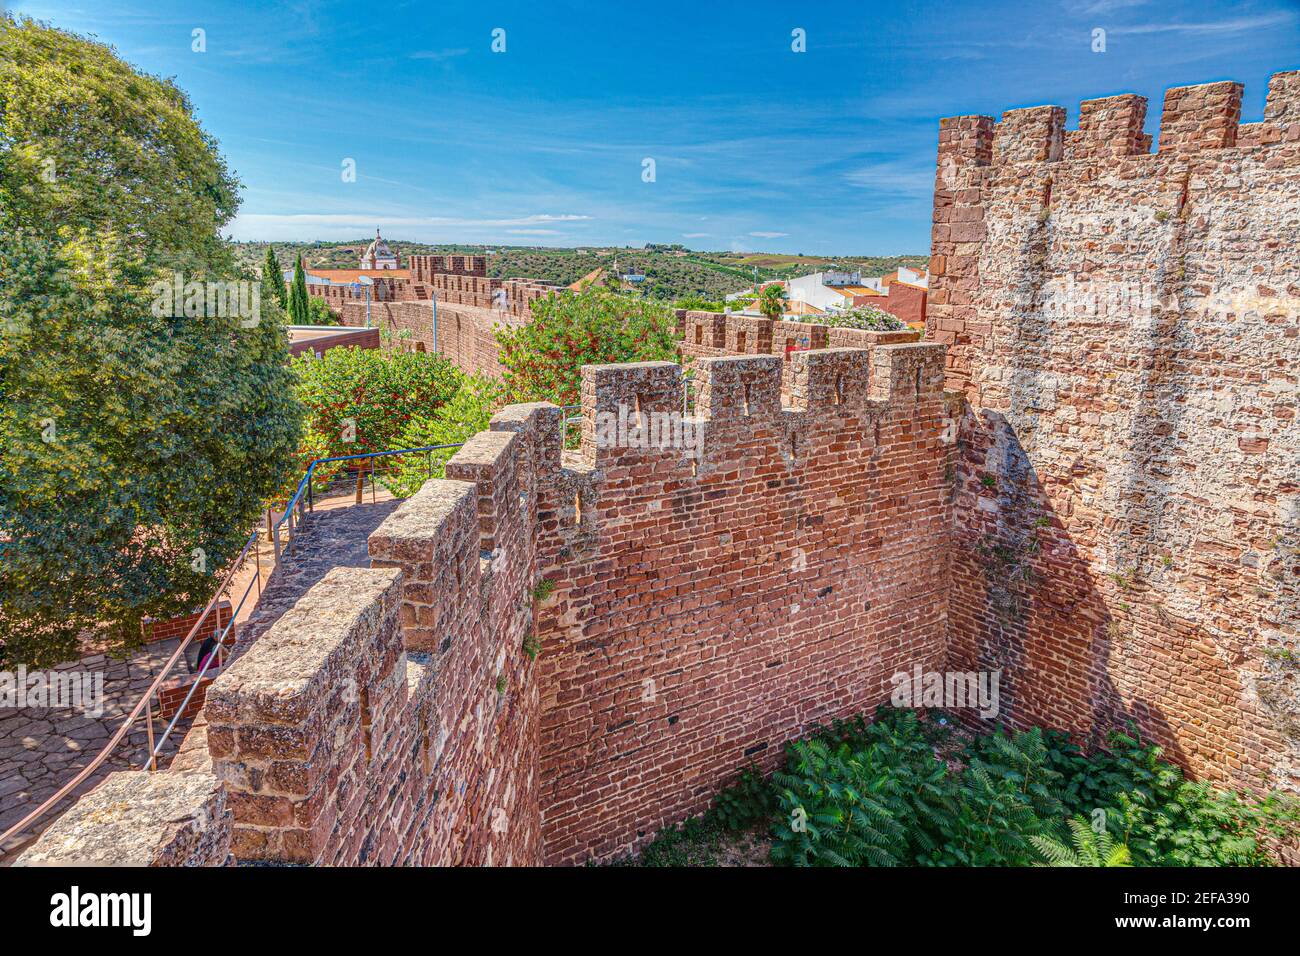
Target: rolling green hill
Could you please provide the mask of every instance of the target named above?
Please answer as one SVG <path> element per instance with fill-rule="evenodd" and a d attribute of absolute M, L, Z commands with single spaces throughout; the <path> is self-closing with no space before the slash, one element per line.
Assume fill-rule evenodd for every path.
<path fill-rule="evenodd" d="M 389 244 L 403 257 L 414 254 L 488 254 L 488 275 L 503 278 L 533 278 L 567 285 L 600 267 L 612 274 L 616 258 L 620 273 L 642 273 L 647 279 L 636 286 L 647 296 L 668 300 L 694 296 L 715 300 L 753 285 L 756 270 L 759 281 L 786 279 L 825 269 L 861 270 L 865 276 L 881 276 L 903 265 L 924 269 L 929 261 L 927 255 L 815 257 L 781 254 L 692 251 L 679 246 L 652 245 L 642 248 L 585 247 L 567 248 L 498 246 L 432 245 L 392 239 Z M 348 242 L 292 244 L 275 244 L 276 255 L 284 268 L 290 268 L 296 255 L 302 253 L 306 265 L 321 268 L 354 268 L 369 239 Z M 265 244 L 260 242 L 234 243 L 240 261 L 255 271 L 263 261 Z"/>

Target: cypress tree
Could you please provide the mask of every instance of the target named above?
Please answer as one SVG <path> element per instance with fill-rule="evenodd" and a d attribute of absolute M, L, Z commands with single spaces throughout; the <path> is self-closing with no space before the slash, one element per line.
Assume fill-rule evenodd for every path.
<path fill-rule="evenodd" d="M 305 272 L 302 262 L 300 254 L 296 259 L 293 283 L 289 291 L 288 309 L 290 325 L 311 325 L 311 318 L 308 303 L 308 294 L 306 285 Z"/>
<path fill-rule="evenodd" d="M 286 305 L 286 288 L 280 268 L 272 247 L 268 245 L 262 272 L 262 278 L 264 294 L 269 292 L 283 309 Z"/>

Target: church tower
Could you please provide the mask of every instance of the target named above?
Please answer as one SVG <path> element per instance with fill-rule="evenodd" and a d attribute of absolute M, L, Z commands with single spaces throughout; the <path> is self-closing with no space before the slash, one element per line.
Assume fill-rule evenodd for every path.
<path fill-rule="evenodd" d="M 387 270 L 399 268 L 399 258 L 389 247 L 380 235 L 379 229 L 377 227 L 375 240 L 371 242 L 365 251 L 360 261 L 360 268 L 367 270 Z"/>

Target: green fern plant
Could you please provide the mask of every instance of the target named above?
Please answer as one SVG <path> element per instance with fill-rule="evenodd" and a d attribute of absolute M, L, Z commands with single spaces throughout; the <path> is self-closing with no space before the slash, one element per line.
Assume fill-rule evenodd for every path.
<path fill-rule="evenodd" d="M 1128 867 L 1132 865 L 1131 854 L 1127 845 L 1116 841 L 1107 829 L 1094 830 L 1083 817 L 1075 816 L 1066 820 L 1070 835 L 1070 845 L 1049 835 L 1036 835 L 1028 838 L 1045 862 L 1036 862 L 1035 866 L 1068 867 Z"/>
<path fill-rule="evenodd" d="M 723 828 L 730 831 L 738 831 L 747 829 L 770 817 L 776 805 L 776 794 L 772 787 L 763 777 L 757 767 L 751 764 L 732 785 L 722 790 L 715 798 L 712 810 L 714 817 Z"/>

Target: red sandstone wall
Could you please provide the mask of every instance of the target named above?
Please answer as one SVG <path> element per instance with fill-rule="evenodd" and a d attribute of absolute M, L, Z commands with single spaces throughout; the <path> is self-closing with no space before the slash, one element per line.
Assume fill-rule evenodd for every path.
<path fill-rule="evenodd" d="M 526 652 L 523 639 L 532 632 L 532 606 L 527 594 L 534 586 L 537 475 L 557 468 L 562 414 L 554 406 L 511 406 L 493 419 L 492 430 L 473 437 L 447 465 L 448 480 L 428 482 L 370 537 L 372 564 L 402 569 L 401 617 L 406 648 L 427 661 L 435 684 L 417 724 L 427 749 L 421 772 L 435 809 L 426 838 L 433 846 L 417 860 L 438 865 L 527 865 L 541 862 L 541 820 L 537 794 L 539 666 Z"/>
<path fill-rule="evenodd" d="M 683 360 L 708 357 L 775 354 L 782 358 L 782 396 L 788 399 L 792 390 L 791 362 L 796 352 L 829 348 L 857 348 L 872 349 L 882 345 L 908 343 L 918 341 L 922 333 L 912 330 L 885 332 L 833 327 L 733 314 L 677 310 L 676 315 L 680 341 L 678 351 Z"/>
<path fill-rule="evenodd" d="M 888 312 L 914 328 L 919 329 L 924 327 L 926 317 L 927 289 L 898 282 L 889 284 L 887 296 L 870 298 L 867 304 Z"/>
<path fill-rule="evenodd" d="M 770 770 L 785 742 L 820 722 L 870 709 L 888 697 L 888 676 L 915 664 L 937 668 L 945 657 L 947 498 L 941 350 L 920 344 L 875 349 L 803 351 L 792 358 L 794 410 L 780 408 L 782 359 L 774 356 L 699 359 L 697 363 L 697 411 L 706 428 L 703 458 L 696 463 L 678 451 L 597 448 L 593 416 L 621 405 L 664 411 L 680 408 L 680 368 L 666 363 L 583 368 L 584 448 L 541 499 L 542 572 L 558 586 L 542 611 L 541 784 L 546 860 L 556 864 L 608 858 L 644 844 L 660 828 L 706 808 L 717 789 L 751 760 Z"/>
<path fill-rule="evenodd" d="M 175 638 L 180 639 L 186 636 L 202 616 L 204 612 L 200 610 L 189 615 L 159 620 L 145 618 L 143 643 L 152 643 Z M 229 601 L 223 600 L 217 604 L 215 615 L 208 619 L 195 635 L 196 640 L 215 636 L 218 630 L 226 628 L 231 616 L 231 605 Z"/>
<path fill-rule="evenodd" d="M 1300 636 L 1300 518 L 1299 354 L 1300 350 L 1300 73 L 1274 76 L 1263 123 L 1238 128 L 1242 87 L 1228 82 L 1168 91 L 1155 154 L 1143 129 L 1147 103 L 1135 95 L 1085 102 L 1078 130 L 1066 130 L 1059 106 L 1012 110 L 997 124 L 979 115 L 942 120 L 940 128 L 927 336 L 948 346 L 948 383 L 969 401 L 961 436 L 951 628 L 954 667 L 1003 668 L 1003 712 L 1017 724 L 1053 724 L 1088 737 L 1131 718 L 1199 776 L 1295 787 L 1300 727 L 1296 671 L 1284 662 Z"/>
<path fill-rule="evenodd" d="M 436 351 L 466 372 L 499 377 L 503 370 L 498 357 L 499 351 L 494 332 L 498 324 L 509 324 L 519 321 L 504 313 L 472 306 L 451 306 L 440 302 L 438 306 L 438 342 L 435 350 L 433 339 L 433 302 L 372 303 L 370 312 L 372 324 L 391 333 L 393 346 Z M 350 303 L 343 310 L 342 321 L 345 326 L 364 326 L 366 313 L 364 304 Z"/>
<path fill-rule="evenodd" d="M 115 831 L 96 830 L 115 847 L 159 844 L 158 827 L 181 826 L 160 864 L 181 858 L 206 864 L 261 861 L 345 865 L 466 865 L 568 863 L 607 858 L 640 846 L 662 826 L 704 809 L 719 786 L 752 760 L 771 768 L 783 743 L 820 722 L 871 708 L 887 697 L 889 675 L 915 665 L 936 668 L 946 655 L 949 409 L 942 394 L 943 348 L 916 344 L 798 352 L 790 361 L 792 408 L 780 407 L 783 359 L 771 355 L 701 359 L 696 424 L 703 429 L 703 453 L 601 446 L 595 416 L 627 403 L 648 412 L 680 410 L 681 368 L 664 362 L 584 368 L 584 445 L 562 463 L 563 411 L 547 404 L 505 408 L 447 464 L 448 479 L 428 481 L 370 536 L 371 569 L 335 568 L 247 648 L 207 689 L 205 744 L 212 763 L 191 777 L 168 774 L 177 809 L 164 821 L 132 818 Z M 29 859 L 76 858 L 85 850 L 62 837 L 34 847 Z M 532 591 L 544 576 L 556 590 L 539 608 Z M 113 796 L 100 788 L 83 801 L 91 810 Z M 540 637 L 541 657 L 527 653 L 533 635 Z"/>
<path fill-rule="evenodd" d="M 525 321 L 530 317 L 532 303 L 557 291 L 559 287 L 543 281 L 524 278 L 499 279 L 486 277 L 486 258 L 482 256 L 415 255 L 407 258 L 411 277 L 377 276 L 369 294 L 372 311 L 375 303 L 426 302 L 436 297 L 441 306 L 472 306 L 479 309 L 490 309 L 511 321 Z M 323 298 L 336 315 L 345 315 L 357 307 L 363 315 L 367 295 L 358 293 L 350 284 L 328 286 L 309 283 L 308 294 Z"/>

